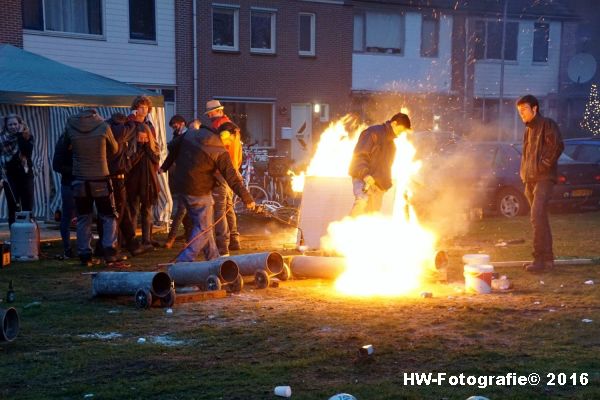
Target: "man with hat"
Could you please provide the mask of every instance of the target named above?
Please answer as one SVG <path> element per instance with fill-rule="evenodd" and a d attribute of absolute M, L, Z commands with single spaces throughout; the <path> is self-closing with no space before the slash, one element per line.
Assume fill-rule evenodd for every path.
<path fill-rule="evenodd" d="M 213 196 L 215 203 L 215 208 L 214 217 L 217 222 L 215 226 L 215 235 L 217 246 L 221 255 L 240 249 L 239 233 L 237 229 L 237 218 L 233 206 L 233 192 L 222 177 L 218 177 L 216 186 L 213 190 Z M 211 119 L 211 127 L 220 137 L 226 149 L 230 156 L 234 169 L 239 172 L 242 162 L 242 145 L 240 131 L 239 127 L 232 122 L 224 113 L 224 107 L 219 100 L 209 100 L 206 105 L 207 110 L 205 114 Z"/>
<path fill-rule="evenodd" d="M 383 124 L 371 126 L 361 133 L 355 147 L 349 173 L 353 180 L 353 190 L 355 199 L 350 216 L 356 216 L 380 211 L 384 193 L 392 187 L 392 175 L 391 170 L 396 152 L 396 147 L 394 140 L 403 132 L 411 129 L 411 123 L 409 117 L 403 113 L 397 113 L 388 121 Z"/>

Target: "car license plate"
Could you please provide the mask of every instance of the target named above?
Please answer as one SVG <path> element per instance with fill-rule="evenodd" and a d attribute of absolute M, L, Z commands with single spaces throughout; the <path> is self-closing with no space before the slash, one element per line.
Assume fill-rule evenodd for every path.
<path fill-rule="evenodd" d="M 593 191 L 590 189 L 580 189 L 576 190 L 573 190 L 571 193 L 571 197 L 584 197 L 591 196 Z"/>

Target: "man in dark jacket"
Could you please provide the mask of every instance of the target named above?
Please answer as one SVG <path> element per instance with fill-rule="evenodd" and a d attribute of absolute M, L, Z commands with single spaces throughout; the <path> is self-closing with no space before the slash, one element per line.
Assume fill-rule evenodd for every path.
<path fill-rule="evenodd" d="M 531 208 L 530 218 L 533 229 L 533 263 L 526 265 L 526 270 L 530 272 L 539 272 L 552 267 L 554 258 L 551 229 L 548 216 L 548 203 L 552 195 L 552 191 L 557 179 L 557 165 L 558 159 L 564 149 L 564 146 L 559 128 L 554 121 L 541 115 L 537 98 L 531 95 L 527 95 L 520 98 L 517 102 L 517 109 L 522 120 L 526 125 L 523 143 L 523 149 L 520 170 L 520 176 L 525 185 L 525 193 Z"/>
<path fill-rule="evenodd" d="M 188 129 L 184 118 L 180 115 L 176 114 L 169 120 L 169 126 L 172 128 L 173 138 L 167 145 L 167 147 L 169 154 L 165 160 L 163 165 L 170 165 L 168 171 L 162 168 L 159 169 L 159 173 L 163 173 L 168 172 L 169 176 L 169 185 L 173 202 L 172 222 L 169 231 L 167 239 L 163 246 L 166 248 L 171 248 L 176 240 L 178 228 L 181 223 L 183 223 L 186 233 L 185 238 L 189 237 L 189 233 L 191 232 L 192 224 L 184 205 L 180 198 L 179 194 L 174 189 L 172 182 L 172 178 L 175 173 L 176 166 L 173 162 L 171 154 L 173 146 L 174 139 L 186 133 Z"/>
<path fill-rule="evenodd" d="M 64 142 L 66 147 L 72 149 L 73 155 L 73 176 L 72 189 L 77 212 L 77 244 L 79 256 L 83 265 L 89 266 L 93 265 L 91 242 L 91 227 L 93 216 L 93 209 L 95 205 L 103 226 L 103 235 L 102 244 L 106 263 L 110 266 L 114 265 L 116 261 L 116 243 L 117 239 L 116 226 L 116 213 L 110 180 L 107 158 L 109 153 L 117 153 L 118 145 L 109 126 L 98 114 L 94 109 L 87 109 L 78 114 L 68 118 L 65 131 Z"/>
<path fill-rule="evenodd" d="M 59 138 L 55 146 L 55 150 L 53 158 L 53 170 L 61 175 L 61 198 L 62 202 L 60 226 L 60 231 L 63 244 L 63 259 L 68 259 L 73 257 L 70 234 L 70 227 L 72 219 L 76 216 L 75 203 L 71 187 L 73 179 L 72 171 L 73 165 L 73 159 L 72 150 L 67 147 L 64 139 L 65 135 L 64 133 Z"/>
<path fill-rule="evenodd" d="M 215 185 L 215 173 L 218 171 L 232 189 L 244 202 L 249 209 L 253 209 L 255 205 L 254 201 L 233 166 L 229 155 L 220 138 L 207 128 L 203 127 L 197 130 L 191 129 L 185 134 L 174 139 L 170 157 L 178 164 L 172 182 L 175 191 L 180 194 L 182 200 L 193 222 L 193 227 L 189 241 L 189 245 L 177 258 L 177 262 L 193 261 L 200 251 L 204 251 L 205 258 L 209 260 L 219 257 L 211 225 L 213 224 L 213 208 L 214 202 L 211 192 Z M 163 164 L 162 168 L 166 170 L 171 166 Z"/>
<path fill-rule="evenodd" d="M 361 133 L 355 147 L 349 171 L 350 175 L 353 179 L 353 189 L 355 200 L 350 216 L 355 216 L 380 211 L 384 193 L 392 187 L 392 175 L 391 168 L 395 157 L 396 149 L 394 141 L 401 133 L 410 129 L 411 125 L 409 117 L 402 113 L 397 113 L 388 121 L 381 125 L 372 126 Z"/>

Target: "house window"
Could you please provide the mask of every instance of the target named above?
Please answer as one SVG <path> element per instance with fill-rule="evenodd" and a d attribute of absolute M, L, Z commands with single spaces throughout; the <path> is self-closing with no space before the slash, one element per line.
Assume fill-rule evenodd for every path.
<path fill-rule="evenodd" d="M 155 0 L 129 0 L 129 19 L 130 39 L 135 40 L 152 41 L 156 41 L 155 4 Z"/>
<path fill-rule="evenodd" d="M 549 27 L 550 28 L 548 23 L 535 23 L 534 26 L 533 54 L 533 62 L 548 62 L 549 31 Z"/>
<path fill-rule="evenodd" d="M 276 16 L 275 12 L 269 10 L 253 9 L 251 12 L 251 51 L 259 53 L 267 53 L 271 54 L 275 53 L 275 36 L 276 28 L 275 26 Z"/>
<path fill-rule="evenodd" d="M 500 60 L 502 57 L 502 37 L 503 25 L 502 21 L 489 21 L 479 20 L 475 22 L 474 40 L 475 48 L 475 59 L 489 59 Z M 506 22 L 505 51 L 504 60 L 517 60 L 518 35 L 518 22 Z"/>
<path fill-rule="evenodd" d="M 353 50 L 356 52 L 364 52 L 364 14 L 355 14 L 354 19 Z"/>
<path fill-rule="evenodd" d="M 22 9 L 23 28 L 26 29 L 50 32 L 59 32 L 94 35 L 103 35 L 102 10 L 102 0 L 23 0 Z"/>
<path fill-rule="evenodd" d="M 363 12 L 365 13 L 355 15 L 354 22 L 354 50 L 372 53 L 397 54 L 403 54 L 404 40 L 404 18 L 401 14 L 370 11 Z"/>
<path fill-rule="evenodd" d="M 220 100 L 224 107 L 224 112 L 234 123 L 240 127 L 243 142 L 250 144 L 256 143 L 259 147 L 274 147 L 274 103 L 268 102 L 259 102 Z"/>
<path fill-rule="evenodd" d="M 315 56 L 315 47 L 316 15 L 314 14 L 300 13 L 299 18 L 299 54 L 306 56 Z"/>
<path fill-rule="evenodd" d="M 421 57 L 438 57 L 439 37 L 439 18 L 435 16 L 429 15 L 423 15 L 422 19 L 421 32 Z"/>
<path fill-rule="evenodd" d="M 213 6 L 212 13 L 212 26 L 213 42 L 212 47 L 214 50 L 237 51 L 239 50 L 239 9 L 230 7 L 225 7 Z"/>

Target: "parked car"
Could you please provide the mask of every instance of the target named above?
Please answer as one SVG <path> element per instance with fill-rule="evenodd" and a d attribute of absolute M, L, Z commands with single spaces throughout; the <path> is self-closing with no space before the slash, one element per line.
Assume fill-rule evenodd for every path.
<path fill-rule="evenodd" d="M 489 142 L 463 142 L 457 144 L 442 156 L 426 161 L 426 171 L 433 171 L 436 176 L 430 182 L 441 191 L 451 188 L 456 193 L 463 193 L 466 198 L 470 199 L 469 207 L 483 209 L 486 214 L 492 212 L 508 218 L 527 214 L 529 206 L 524 194 L 524 187 L 519 176 L 521 153 L 521 144 Z M 598 207 L 600 200 L 600 165 L 592 163 L 576 161 L 562 153 L 558 163 L 558 182 L 554 189 L 550 205 L 574 208 L 588 207 Z"/>
<path fill-rule="evenodd" d="M 584 138 L 568 139 L 564 140 L 565 148 L 564 153 L 566 154 L 575 160 L 600 164 L 600 137 L 590 137 Z"/>

